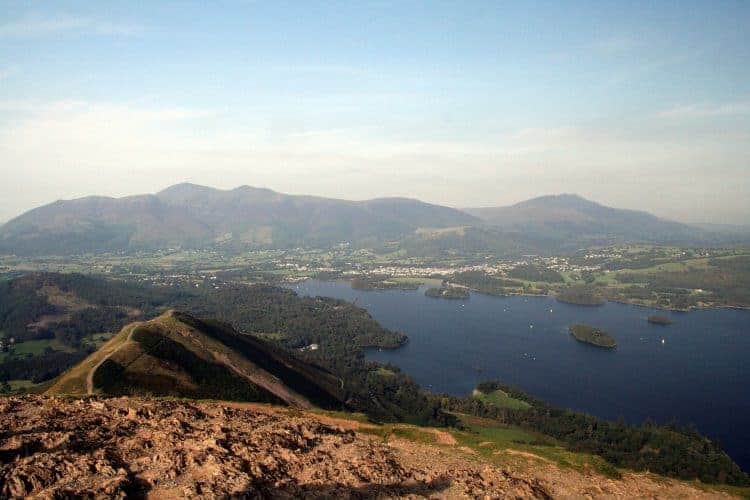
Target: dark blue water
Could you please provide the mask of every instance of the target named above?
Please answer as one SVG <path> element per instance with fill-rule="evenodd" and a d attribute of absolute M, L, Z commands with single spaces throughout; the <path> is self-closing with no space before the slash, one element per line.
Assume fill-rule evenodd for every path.
<path fill-rule="evenodd" d="M 365 308 L 386 328 L 405 332 L 411 340 L 406 346 L 392 351 L 369 350 L 368 359 L 396 364 L 424 387 L 436 392 L 467 395 L 480 380 L 497 379 L 556 405 L 579 410 L 608 419 L 623 418 L 637 424 L 649 417 L 661 423 L 675 419 L 681 423 L 693 423 L 703 433 L 720 441 L 732 457 L 746 470 L 750 470 L 750 311 L 719 309 L 674 313 L 615 303 L 597 307 L 567 305 L 546 297 L 496 297 L 474 293 L 466 302 L 424 297 L 423 290 L 354 291 L 347 282 L 326 282 L 311 280 L 291 287 L 301 294 L 327 296 L 353 301 Z M 618 345 L 613 351 L 577 342 L 568 334 L 567 326 L 580 322 L 603 328 L 616 338 Z M 670 316 L 674 323 L 668 326 L 650 325 L 645 318 L 654 313 Z"/>

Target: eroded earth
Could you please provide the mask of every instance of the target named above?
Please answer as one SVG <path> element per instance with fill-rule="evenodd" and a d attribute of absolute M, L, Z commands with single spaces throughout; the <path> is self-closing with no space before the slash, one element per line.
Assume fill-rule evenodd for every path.
<path fill-rule="evenodd" d="M 714 497 L 719 494 L 702 490 L 690 484 L 628 473 L 618 480 L 567 470 L 530 457 L 527 465 L 490 465 L 470 451 L 457 445 L 448 432 L 433 445 L 395 438 L 389 440 L 365 430 L 374 426 L 312 413 L 263 405 L 135 398 L 74 399 L 33 396 L 0 398 L 0 498 L 14 497 L 60 498 L 73 497 L 118 498 L 132 497 L 163 498 L 199 497 L 204 498 L 363 498 L 480 497 L 497 498 L 664 497 Z"/>

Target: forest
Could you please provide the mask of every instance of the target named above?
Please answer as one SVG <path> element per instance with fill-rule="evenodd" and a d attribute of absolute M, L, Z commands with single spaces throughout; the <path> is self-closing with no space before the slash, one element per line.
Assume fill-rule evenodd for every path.
<path fill-rule="evenodd" d="M 13 356 L 0 365 L 0 381 L 26 379 L 40 382 L 51 379 L 86 356 L 91 351 L 80 342 L 93 332 L 108 331 L 115 332 L 134 320 L 149 319 L 169 308 L 190 312 L 199 317 L 210 318 L 231 324 L 241 332 L 272 340 L 301 358 L 318 364 L 346 381 L 350 407 L 380 421 L 404 421 L 418 423 L 445 423 L 453 420 L 430 404 L 418 385 L 395 367 L 388 377 L 377 374 L 378 365 L 366 362 L 363 351 L 365 347 L 395 348 L 408 341 L 406 335 L 384 329 L 364 310 L 344 301 L 319 297 L 300 297 L 290 290 L 268 285 L 223 284 L 221 288 L 184 289 L 159 287 L 74 275 L 36 273 L 2 284 L 0 291 L 0 330 L 8 337 L 14 335 L 24 340 L 26 326 L 45 314 L 60 314 L 64 311 L 48 302 L 36 292 L 45 287 L 63 291 L 85 301 L 88 306 L 76 312 L 61 315 L 60 322 L 46 331 L 48 335 L 58 338 L 74 349 L 74 353 L 54 351 L 35 356 Z M 121 315 L 122 307 L 138 309 L 138 316 Z M 318 350 L 301 352 L 300 348 L 314 343 L 320 346 Z"/>
<path fill-rule="evenodd" d="M 565 282 L 563 276 L 556 270 L 531 264 L 523 264 L 511 269 L 508 274 L 509 277 L 514 279 L 538 282 L 557 283 Z"/>
<path fill-rule="evenodd" d="M 491 405 L 477 398 L 461 398 L 447 395 L 434 397 L 440 400 L 442 410 L 494 419 L 508 425 L 515 425 L 553 437 L 564 443 L 570 450 L 595 454 L 600 456 L 614 465 L 638 471 L 646 470 L 664 475 L 686 479 L 698 478 L 707 483 L 725 483 L 743 486 L 750 484 L 750 477 L 737 466 L 719 445 L 702 436 L 693 428 L 675 424 L 659 425 L 649 421 L 637 426 L 628 424 L 623 421 L 610 421 L 578 412 L 554 407 L 519 390 L 505 385 L 497 381 L 486 381 L 478 385 L 477 389 L 486 393 L 501 389 L 511 397 L 531 404 L 529 409 L 515 409 Z"/>
<path fill-rule="evenodd" d="M 696 305 L 701 301 L 716 301 L 726 305 L 742 307 L 750 306 L 750 256 L 739 256 L 727 258 L 711 258 L 704 266 L 688 266 L 686 270 L 674 271 L 663 270 L 642 273 L 626 272 L 619 272 L 616 279 L 622 283 L 641 283 L 648 293 L 658 297 L 662 302 L 671 303 L 673 308 L 684 309 Z M 701 290 L 697 294 L 692 291 Z"/>
<path fill-rule="evenodd" d="M 586 305 L 595 306 L 604 304 L 604 298 L 599 290 L 595 286 L 589 285 L 572 285 L 561 289 L 559 294 L 557 296 L 557 300 L 567 303 L 578 305 Z"/>

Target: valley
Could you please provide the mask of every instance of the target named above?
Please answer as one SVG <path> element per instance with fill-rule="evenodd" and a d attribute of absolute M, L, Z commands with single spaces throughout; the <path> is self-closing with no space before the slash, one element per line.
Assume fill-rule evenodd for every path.
<path fill-rule="evenodd" d="M 288 283 L 309 278 L 346 279 L 372 288 L 412 287 L 416 284 L 446 280 L 495 295 L 551 295 L 576 303 L 596 305 L 608 300 L 674 310 L 714 307 L 750 307 L 750 235 L 719 233 L 659 218 L 644 212 L 611 208 L 574 195 L 543 196 L 508 207 L 460 210 L 403 198 L 382 198 L 358 202 L 290 195 L 244 186 L 229 191 L 190 184 L 178 184 L 155 194 L 123 198 L 92 197 L 57 202 L 28 212 L 0 226 L 0 273 L 7 275 L 33 271 L 97 274 L 167 286 L 222 287 L 229 283 Z"/>
<path fill-rule="evenodd" d="M 320 2 L 100 2 L 2 2 L 0 19 L 0 499 L 451 499 L 750 499 L 750 43 L 750 2 L 590 2 Z"/>
<path fill-rule="evenodd" d="M 155 285 L 203 288 L 221 288 L 234 282 L 285 284 L 313 278 L 355 280 L 355 286 L 412 288 L 420 284 L 439 285 L 445 280 L 485 293 L 497 295 L 551 295 L 578 303 L 596 305 L 608 300 L 670 310 L 686 310 L 716 307 L 750 307 L 750 249 L 745 247 L 727 248 L 691 248 L 645 245 L 631 245 L 594 248 L 556 256 L 530 255 L 509 258 L 494 254 L 454 253 L 434 257 L 412 256 L 399 252 L 383 254 L 342 244 L 331 248 L 321 249 L 310 248 L 259 250 L 235 253 L 217 249 L 192 250 L 176 249 L 169 250 L 38 257 L 0 256 L 0 275 L 11 276 L 34 271 L 94 274 Z"/>
<path fill-rule="evenodd" d="M 541 457 L 542 462 L 588 470 L 622 481 L 629 471 L 648 471 L 684 480 L 745 485 L 749 437 L 694 409 L 701 407 L 670 372 L 705 379 L 704 370 L 711 370 L 713 409 L 728 401 L 740 401 L 731 418 L 747 416 L 737 379 L 726 378 L 713 362 L 722 357 L 727 375 L 739 366 L 733 358 L 746 348 L 728 351 L 695 330 L 717 324 L 723 337 L 742 343 L 737 329 L 750 302 L 750 249 L 738 246 L 678 245 L 666 242 L 629 242 L 607 237 L 585 248 L 573 248 L 561 240 L 538 239 L 544 223 L 532 231 L 409 200 L 375 200 L 359 203 L 290 197 L 247 189 L 224 191 L 181 185 L 148 199 L 91 200 L 53 205 L 33 214 L 37 230 L 49 211 L 61 211 L 70 222 L 93 208 L 102 225 L 124 213 L 160 207 L 159 220 L 169 221 L 187 202 L 196 221 L 241 207 L 234 222 L 257 235 L 264 233 L 238 214 L 267 202 L 265 217 L 297 217 L 321 203 L 337 213 L 323 225 L 308 217 L 309 228 L 338 227 L 332 240 L 276 241 L 234 240 L 186 242 L 180 225 L 165 232 L 141 218 L 134 234 L 148 229 L 176 239 L 173 244 L 108 246 L 116 243 L 88 234 L 102 245 L 49 256 L 41 243 L 34 252 L 0 254 L 0 391 L 9 394 L 44 394 L 48 397 L 153 397 L 280 405 L 307 412 L 321 409 L 345 415 L 362 414 L 369 423 L 360 430 L 425 441 L 427 435 L 445 436 L 494 464 L 497 457 Z M 603 344 L 618 346 L 613 358 L 576 344 L 567 327 L 587 321 L 613 333 Z M 337 222 L 350 210 L 379 222 L 356 238 Z M 26 241 L 49 236 L 23 234 L 23 217 L 0 236 L 9 245 L 17 233 Z M 662 224 L 646 215 L 604 212 L 617 219 Z M 705 364 L 682 368 L 698 348 Z M 683 321 L 679 314 L 693 314 L 706 313 L 706 321 Z M 644 307 L 661 321 L 650 321 L 633 306 Z M 581 204 L 578 198 L 553 199 L 554 203 Z M 615 387 L 622 398 L 600 397 Z M 645 380 L 629 380 L 624 374 L 639 374 Z M 642 450 L 662 448 L 671 451 L 651 454 Z M 675 320 L 679 329 L 659 326 Z M 729 455 L 712 439 L 722 439 Z M 632 392 L 647 383 L 651 390 Z"/>

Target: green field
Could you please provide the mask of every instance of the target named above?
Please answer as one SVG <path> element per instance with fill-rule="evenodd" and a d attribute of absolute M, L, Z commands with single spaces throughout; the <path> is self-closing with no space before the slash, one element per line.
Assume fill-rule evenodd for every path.
<path fill-rule="evenodd" d="M 41 355 L 46 348 L 58 351 L 72 352 L 76 352 L 76 349 L 59 341 L 58 339 L 45 339 L 41 340 L 32 340 L 15 344 L 11 352 L 0 352 L 0 363 L 11 355 L 20 356 L 30 355 L 34 356 Z"/>
<path fill-rule="evenodd" d="M 708 269 L 711 267 L 709 263 L 710 258 L 701 258 L 697 259 L 692 259 L 673 262 L 667 262 L 655 265 L 651 267 L 636 269 L 621 269 L 620 272 L 639 273 L 647 274 L 657 272 L 683 272 L 700 269 Z"/>
<path fill-rule="evenodd" d="M 493 392 L 486 394 L 479 392 L 476 397 L 485 402 L 501 408 L 520 409 L 527 409 L 532 406 L 528 403 L 519 399 L 513 398 L 501 389 L 498 389 Z"/>
<path fill-rule="evenodd" d="M 24 390 L 29 389 L 37 385 L 30 380 L 10 380 L 8 382 L 10 386 L 12 391 Z"/>
<path fill-rule="evenodd" d="M 452 433 L 461 445 L 469 447 L 484 457 L 496 463 L 505 463 L 514 456 L 514 451 L 525 455 L 523 459 L 536 458 L 542 460 L 547 460 L 560 466 L 574 469 L 581 472 L 593 469 L 599 473 L 608 477 L 617 478 L 621 476 L 618 469 L 597 456 L 585 453 L 571 452 L 564 448 L 562 444 L 550 437 L 514 426 L 507 426 L 493 420 L 459 414 L 462 424 L 468 429 L 464 431 L 456 431 Z M 511 450 L 503 454 L 503 450 Z"/>

